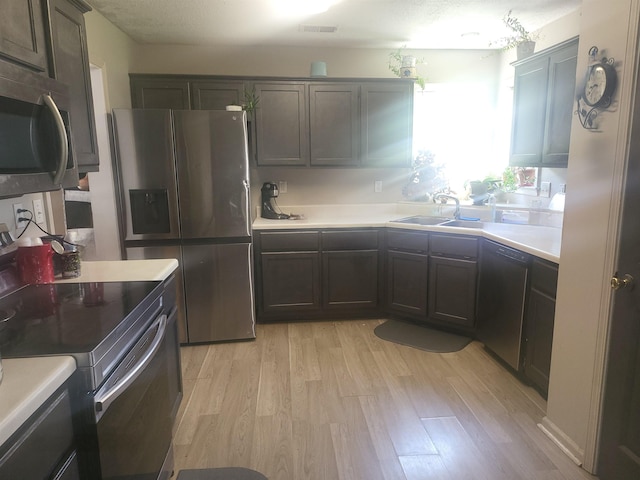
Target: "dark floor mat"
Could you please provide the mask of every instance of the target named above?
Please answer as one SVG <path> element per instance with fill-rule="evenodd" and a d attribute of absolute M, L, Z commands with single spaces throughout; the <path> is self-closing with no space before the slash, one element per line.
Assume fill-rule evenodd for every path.
<path fill-rule="evenodd" d="M 467 345 L 471 340 L 471 338 L 434 329 L 429 327 L 401 321 L 393 320 L 387 320 L 386 322 L 376 327 L 373 331 L 379 338 L 404 345 L 435 353 L 447 353 L 459 351 Z"/>
<path fill-rule="evenodd" d="M 179 472 L 176 480 L 269 480 L 265 476 L 258 472 L 249 469 L 237 467 L 228 467 L 224 468 L 194 469 L 182 470 Z"/>

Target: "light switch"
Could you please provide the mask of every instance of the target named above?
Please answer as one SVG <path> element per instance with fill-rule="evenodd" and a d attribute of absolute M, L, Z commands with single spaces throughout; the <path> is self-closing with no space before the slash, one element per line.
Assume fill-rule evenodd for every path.
<path fill-rule="evenodd" d="M 36 199 L 34 200 L 33 201 L 33 207 L 34 219 L 37 224 L 43 224 L 45 219 L 44 214 L 43 201 L 40 199 Z"/>
<path fill-rule="evenodd" d="M 374 184 L 374 192 L 378 193 L 382 192 L 382 181 L 375 181 Z"/>
<path fill-rule="evenodd" d="M 287 189 L 288 185 L 287 186 L 287 181 L 279 181 L 279 193 L 287 193 Z"/>
<path fill-rule="evenodd" d="M 540 185 L 540 196 L 549 197 L 550 195 L 551 184 L 552 183 L 543 181 Z"/>

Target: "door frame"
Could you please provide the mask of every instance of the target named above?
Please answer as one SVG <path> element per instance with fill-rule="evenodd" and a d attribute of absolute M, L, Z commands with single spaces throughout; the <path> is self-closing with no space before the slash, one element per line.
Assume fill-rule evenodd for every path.
<path fill-rule="evenodd" d="M 639 24 L 629 21 L 627 49 L 624 56 L 624 68 L 618 71 L 620 88 L 618 104 L 620 119 L 619 129 L 614 158 L 614 175 L 611 180 L 610 205 L 610 219 L 614 219 L 608 228 L 604 275 L 612 276 L 616 270 L 618 260 L 622 209 L 629 159 L 631 153 L 630 140 L 632 124 L 640 124 L 640 95 L 636 95 L 636 84 L 640 89 L 640 75 L 638 54 Z M 610 335 L 613 318 L 613 291 L 605 281 L 602 293 L 601 308 L 596 336 L 594 368 L 587 428 L 587 436 L 584 454 L 583 466 L 587 471 L 596 474 L 600 451 L 602 417 L 608 364 Z M 640 5 L 633 1 L 630 8 L 631 18 L 640 18 Z"/>

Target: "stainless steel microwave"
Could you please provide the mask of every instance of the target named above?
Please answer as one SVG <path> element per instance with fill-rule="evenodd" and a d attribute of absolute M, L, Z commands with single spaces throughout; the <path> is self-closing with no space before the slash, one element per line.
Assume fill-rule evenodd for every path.
<path fill-rule="evenodd" d="M 73 152 L 69 119 L 69 100 L 67 87 L 55 80 L 39 75 L 26 72 L 19 75 L 0 76 L 0 198 L 14 197 L 27 193 L 42 192 L 78 186 L 78 175 Z"/>

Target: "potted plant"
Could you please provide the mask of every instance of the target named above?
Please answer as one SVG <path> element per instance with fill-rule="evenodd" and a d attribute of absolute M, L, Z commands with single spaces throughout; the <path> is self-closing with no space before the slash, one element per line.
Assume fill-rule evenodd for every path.
<path fill-rule="evenodd" d="M 507 193 L 511 192 L 515 192 L 518 188 L 519 182 L 518 178 L 514 170 L 514 168 L 510 167 L 506 167 L 502 174 L 502 183 L 501 188 Z"/>
<path fill-rule="evenodd" d="M 496 41 L 491 43 L 490 46 L 497 46 L 504 51 L 516 48 L 517 56 L 518 60 L 525 58 L 533 54 L 535 47 L 535 42 L 537 35 L 531 33 L 524 27 L 517 17 L 512 16 L 512 9 L 502 19 L 505 26 L 511 31 L 510 35 L 501 38 Z"/>
<path fill-rule="evenodd" d="M 256 108 L 260 100 L 256 93 L 255 86 L 250 90 L 244 89 L 244 97 L 242 105 L 243 109 L 247 112 L 247 116 L 251 119 Z"/>
<path fill-rule="evenodd" d="M 396 51 L 389 54 L 389 60 L 388 67 L 394 74 L 401 78 L 412 78 L 423 89 L 425 88 L 426 80 L 417 74 L 416 69 L 417 65 L 424 63 L 424 60 L 415 57 L 404 53 L 404 46 Z"/>

